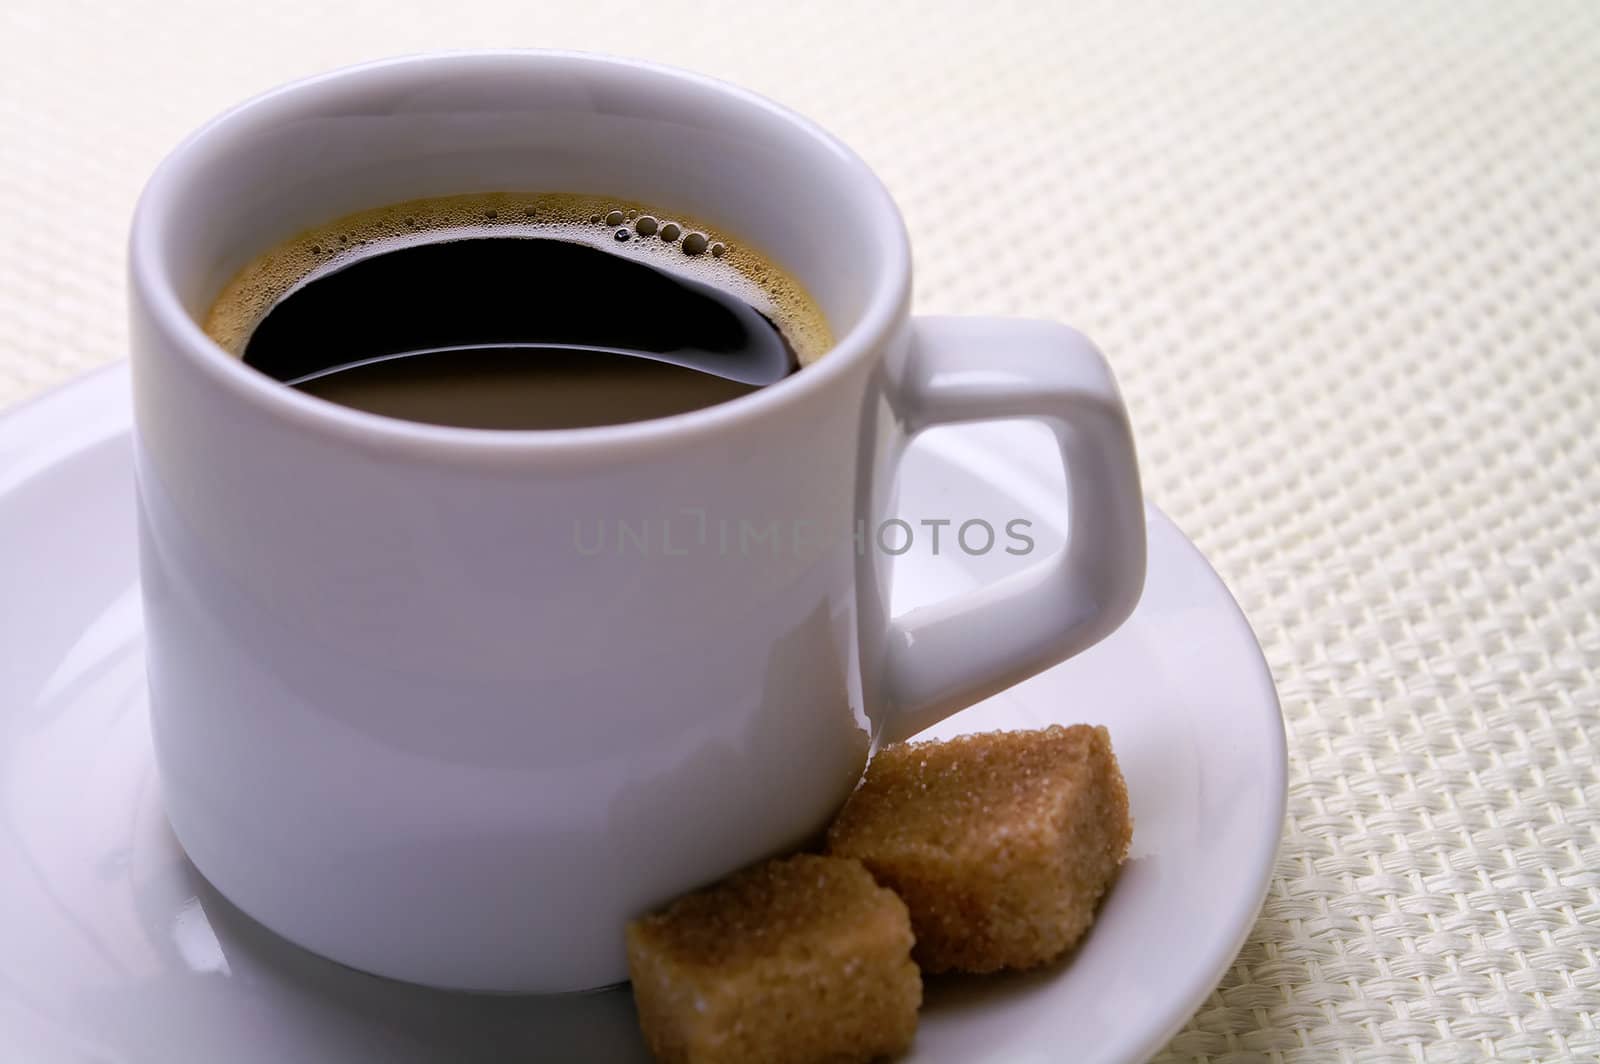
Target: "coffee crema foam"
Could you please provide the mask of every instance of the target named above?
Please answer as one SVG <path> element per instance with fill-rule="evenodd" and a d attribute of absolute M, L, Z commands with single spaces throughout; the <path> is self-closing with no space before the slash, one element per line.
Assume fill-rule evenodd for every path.
<path fill-rule="evenodd" d="M 530 236 L 583 243 L 615 254 L 637 255 L 642 262 L 713 286 L 733 294 L 770 318 L 793 348 L 801 367 L 815 362 L 833 346 L 833 336 L 825 317 L 801 284 L 770 259 L 689 216 L 656 209 L 640 202 L 584 194 L 495 192 L 421 198 L 356 212 L 314 227 L 276 245 L 241 269 L 218 294 L 202 323 L 205 333 L 231 354 L 241 357 L 254 329 L 283 298 L 313 280 L 353 262 L 394 248 L 461 238 Z"/>

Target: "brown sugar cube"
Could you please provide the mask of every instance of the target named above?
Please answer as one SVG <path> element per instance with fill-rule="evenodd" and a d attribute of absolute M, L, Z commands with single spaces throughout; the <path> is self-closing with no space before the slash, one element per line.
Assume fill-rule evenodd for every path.
<path fill-rule="evenodd" d="M 1092 923 L 1097 904 L 1127 853 L 1131 832 L 1126 788 L 1104 727 L 1079 726 L 981 734 L 940 742 L 917 742 L 886 746 L 871 761 L 863 781 L 829 830 L 828 852 L 861 860 L 879 882 L 895 891 L 909 907 L 916 940 L 914 957 L 925 972 L 981 972 L 1037 966 L 1054 959 L 1076 943 Z"/>
<path fill-rule="evenodd" d="M 853 859 L 801 855 L 757 865 L 703 891 L 680 898 L 663 912 L 634 921 L 627 929 L 627 953 L 639 1019 L 651 1051 L 663 1064 L 784 1064 L 819 1061 L 847 1064 L 902 1053 L 913 1040 L 921 997 L 921 976 L 911 959 L 912 935 L 906 906 Z"/>

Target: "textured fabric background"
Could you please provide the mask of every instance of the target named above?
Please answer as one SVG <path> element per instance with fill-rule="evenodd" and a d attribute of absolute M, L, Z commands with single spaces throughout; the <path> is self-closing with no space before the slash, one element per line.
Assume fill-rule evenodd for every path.
<path fill-rule="evenodd" d="M 1289 824 L 1262 920 L 1222 983 L 1161 1061 L 1600 1060 L 1600 782 L 1594 753 L 1600 710 L 1600 3 L 980 4 L 911 0 L 848 4 L 467 0 L 224 5 L 208 0 L 137 3 L 3 0 L 0 20 L 0 406 L 124 354 L 123 238 L 141 180 L 183 132 L 235 100 L 288 78 L 387 53 L 466 46 L 565 46 L 649 56 L 737 80 L 810 114 L 854 144 L 884 176 L 906 211 L 915 245 L 919 310 L 1059 316 L 1094 335 L 1118 367 L 1137 426 L 1149 492 L 1196 540 L 1229 581 L 1262 638 L 1283 698 L 1292 762 Z"/>

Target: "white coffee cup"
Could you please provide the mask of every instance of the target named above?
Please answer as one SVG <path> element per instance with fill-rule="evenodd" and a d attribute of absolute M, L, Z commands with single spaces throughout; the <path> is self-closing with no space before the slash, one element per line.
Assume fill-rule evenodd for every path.
<path fill-rule="evenodd" d="M 625 921 L 747 863 L 814 838 L 855 784 L 872 743 L 900 738 L 1091 646 L 1128 616 L 1143 586 L 1142 496 L 1126 415 L 1105 360 L 1074 330 L 1041 321 L 910 317 L 910 262 L 904 224 L 883 186 L 852 151 L 801 117 L 727 83 L 644 63 L 578 53 L 502 52 L 401 58 L 336 72 L 272 91 L 216 119 L 176 148 L 149 181 L 132 227 L 131 276 L 137 471 L 152 722 L 164 799 L 176 835 L 199 870 L 243 911 L 301 946 L 362 970 L 447 988 L 552 993 L 623 980 Z M 819 362 L 760 392 L 684 415 L 618 426 L 552 431 L 491 431 L 418 424 L 355 411 L 290 389 L 223 352 L 196 324 L 225 281 L 248 260 L 299 230 L 359 209 L 418 197 L 489 190 L 576 191 L 643 200 L 713 220 L 790 269 L 819 301 L 839 341 Z M 1041 419 L 1060 441 L 1072 511 L 1067 548 L 979 591 L 899 618 L 886 616 L 893 559 L 851 534 L 888 514 L 895 466 L 910 437 L 927 426 L 1008 416 Z"/>

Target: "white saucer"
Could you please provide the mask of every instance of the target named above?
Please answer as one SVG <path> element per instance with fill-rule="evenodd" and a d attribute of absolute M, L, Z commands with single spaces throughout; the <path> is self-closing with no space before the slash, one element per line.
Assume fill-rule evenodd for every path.
<path fill-rule="evenodd" d="M 189 865 L 166 827 L 149 752 L 133 528 L 127 369 L 119 364 L 0 417 L 0 943 L 0 1040 L 7 1058 L 37 1064 L 88 1060 L 129 1064 L 453 1061 L 645 1061 L 626 991 L 537 999 L 444 994 L 380 980 L 325 962 L 274 937 L 229 906 Z M 1177 528 L 1151 508 L 1149 579 L 1141 606 L 1114 636 L 1082 656 L 944 723 L 934 734 L 1082 721 L 1108 724 L 1129 786 L 1136 824 L 1132 855 L 1086 942 L 1061 966 L 1020 976 L 932 980 L 912 1061 L 1140 1061 L 1161 1047 L 1201 1003 L 1238 951 L 1262 901 L 1283 821 L 1286 771 L 1284 736 L 1273 686 L 1253 634 L 1217 576 Z M 1033 521 L 1040 550 L 1060 542 L 1060 475 L 1025 427 L 991 426 L 932 433 L 906 464 L 902 517 Z M 935 558 L 924 539 L 901 559 L 898 609 L 972 586 L 1019 562 L 1001 552 L 967 558 L 947 536 Z"/>

